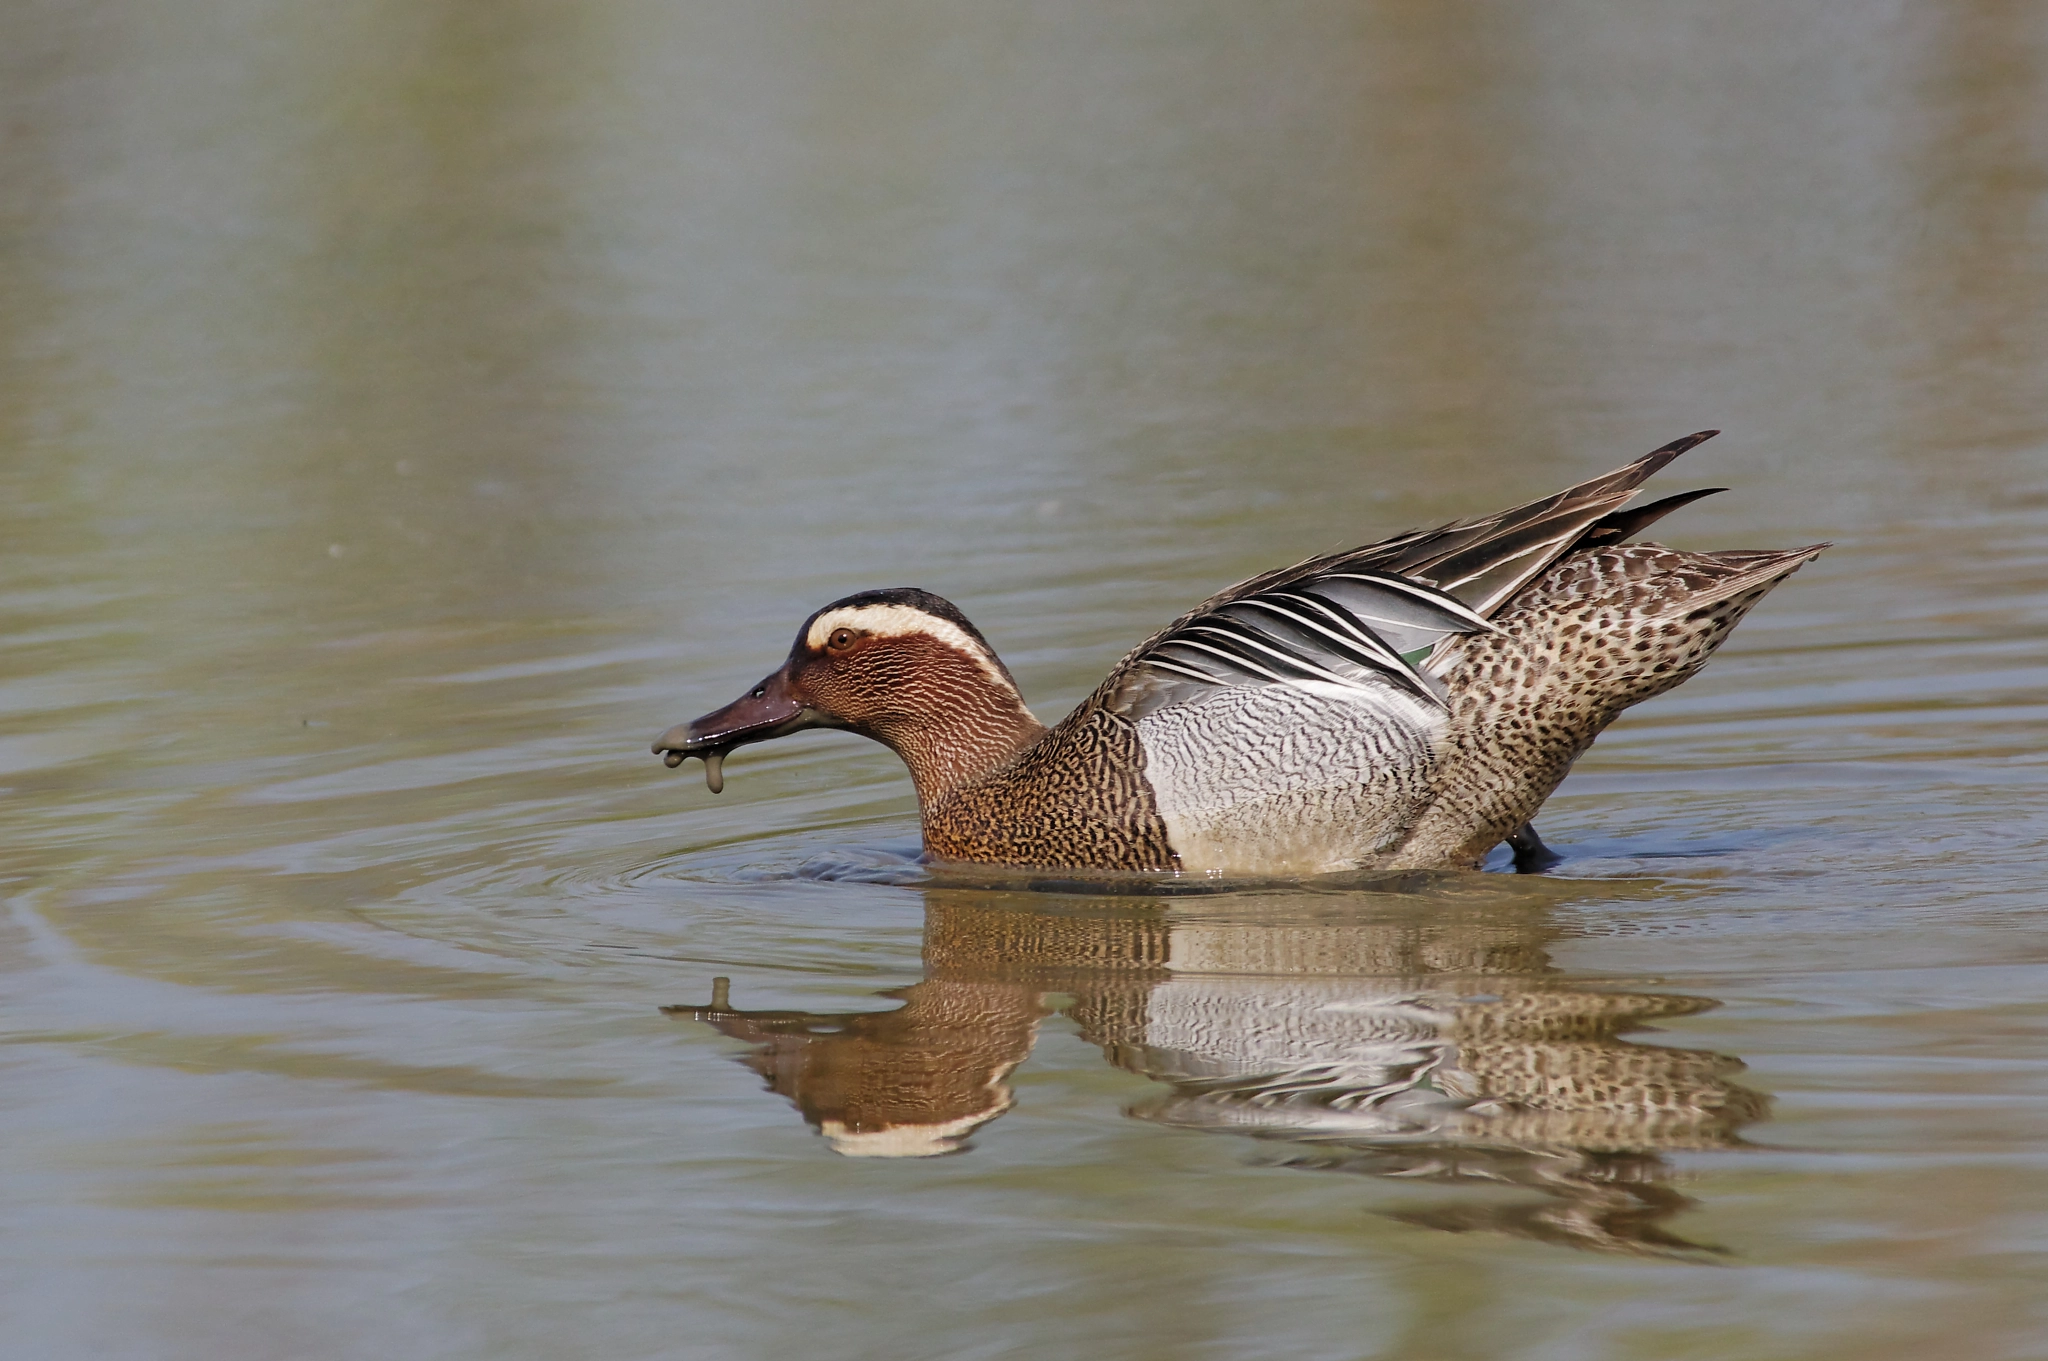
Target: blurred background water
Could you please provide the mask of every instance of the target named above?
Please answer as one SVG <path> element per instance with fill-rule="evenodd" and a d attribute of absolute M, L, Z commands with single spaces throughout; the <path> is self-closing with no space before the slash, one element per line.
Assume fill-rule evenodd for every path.
<path fill-rule="evenodd" d="M 0 1320 L 9 1357 L 1995 1357 L 2048 1355 L 2048 947 L 2038 886 L 2048 810 L 2048 10 L 2037 4 L 1115 0 L 1115 4 L 129 3 L 23 0 L 0 11 L 0 1017 Z M 1040 714 L 1061 713 L 1133 641 L 1210 589 L 1284 560 L 1546 493 L 1707 425 L 1728 428 L 1658 484 L 1732 486 L 1659 532 L 1702 549 L 1839 542 L 1762 606 L 1704 677 L 1624 718 L 1539 819 L 1561 870 L 1155 900 L 973 888 L 922 873 L 908 781 L 886 751 L 828 733 L 743 752 L 718 799 L 646 753 L 655 731 L 724 702 L 776 662 L 809 609 L 859 587 L 917 583 L 959 602 L 1006 656 Z"/>

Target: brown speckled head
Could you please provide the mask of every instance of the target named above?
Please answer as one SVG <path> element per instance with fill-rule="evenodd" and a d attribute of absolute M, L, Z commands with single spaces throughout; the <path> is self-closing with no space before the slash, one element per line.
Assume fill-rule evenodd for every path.
<path fill-rule="evenodd" d="M 815 727 L 841 728 L 881 741 L 905 759 L 926 809 L 961 782 L 986 773 L 1030 744 L 1044 731 L 1022 700 L 1012 677 L 977 629 L 950 602 L 914 587 L 863 592 L 826 605 L 804 622 L 783 667 L 739 701 L 664 733 L 654 746 L 674 763 L 689 755 L 703 755 L 715 789 L 717 761 L 737 746 Z"/>

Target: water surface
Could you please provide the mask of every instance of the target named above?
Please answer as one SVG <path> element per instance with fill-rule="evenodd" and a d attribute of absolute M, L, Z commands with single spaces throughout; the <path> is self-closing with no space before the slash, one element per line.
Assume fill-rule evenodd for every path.
<path fill-rule="evenodd" d="M 2048 32 L 2036 6 L 1396 4 L 304 6 L 14 6 L 0 22 L 0 846 L 0 1167 L 8 1350 L 33 1357 L 1811 1357 L 2048 1355 L 2048 946 L 2038 885 L 2048 826 Z M 1669 523 L 1671 542 L 1700 549 L 1839 542 L 1759 608 L 1705 675 L 1613 728 L 1538 819 L 1567 862 L 1552 876 L 1447 875 L 1172 896 L 964 885 L 920 868 L 908 779 L 882 750 L 826 733 L 740 752 L 721 797 L 646 754 L 654 732 L 726 701 L 774 664 L 809 609 L 858 588 L 916 583 L 957 601 L 1000 648 L 1042 716 L 1075 702 L 1131 642 L 1215 587 L 1281 561 L 1548 492 L 1707 425 L 1728 427 L 1659 482 L 1732 487 Z"/>

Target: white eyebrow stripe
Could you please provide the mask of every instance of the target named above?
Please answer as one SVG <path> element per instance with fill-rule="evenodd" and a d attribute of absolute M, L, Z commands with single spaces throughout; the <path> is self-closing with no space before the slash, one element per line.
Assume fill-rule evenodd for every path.
<path fill-rule="evenodd" d="M 879 637 L 928 636 L 973 659 L 988 678 L 1013 695 L 1018 691 L 986 648 L 955 623 L 912 607 L 890 603 L 843 607 L 825 612 L 812 622 L 804 641 L 809 649 L 821 650 L 833 632 L 843 627 Z"/>

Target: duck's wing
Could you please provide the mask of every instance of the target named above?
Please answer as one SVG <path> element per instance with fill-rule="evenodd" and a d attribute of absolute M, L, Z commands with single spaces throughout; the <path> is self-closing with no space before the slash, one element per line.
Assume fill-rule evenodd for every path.
<path fill-rule="evenodd" d="M 1686 436 L 1620 468 L 1546 498 L 1478 519 L 1454 522 L 1437 529 L 1415 532 L 1335 556 L 1343 561 L 1422 580 L 1459 598 L 1481 615 L 1490 617 L 1518 590 L 1590 536 L 1602 543 L 1617 542 L 1707 491 L 1688 493 L 1633 511 L 1619 511 L 1647 479 L 1682 454 L 1720 432 L 1710 430 Z"/>
<path fill-rule="evenodd" d="M 1484 618 L 1446 592 L 1394 574 L 1346 568 L 1292 577 L 1282 584 L 1229 594 L 1182 618 L 1133 654 L 1116 672 L 1109 707 L 1132 720 L 1210 689 L 1284 686 L 1324 697 L 1377 706 L 1400 702 L 1399 695 L 1441 709 L 1442 684 L 1416 665 L 1444 635 L 1491 629 Z"/>
<path fill-rule="evenodd" d="M 1581 543 L 1615 543 L 1701 493 L 1691 493 L 1633 511 L 1619 510 L 1652 474 L 1717 431 L 1688 436 L 1614 471 L 1548 497 L 1480 519 L 1461 521 L 1318 558 L 1251 578 L 1205 601 L 1127 654 L 1097 691 L 1095 702 L 1133 719 L 1208 689 L 1283 685 L 1361 702 L 1416 701 L 1440 709 L 1442 685 L 1417 664 L 1446 635 L 1487 630 L 1489 617 L 1527 583 Z"/>

